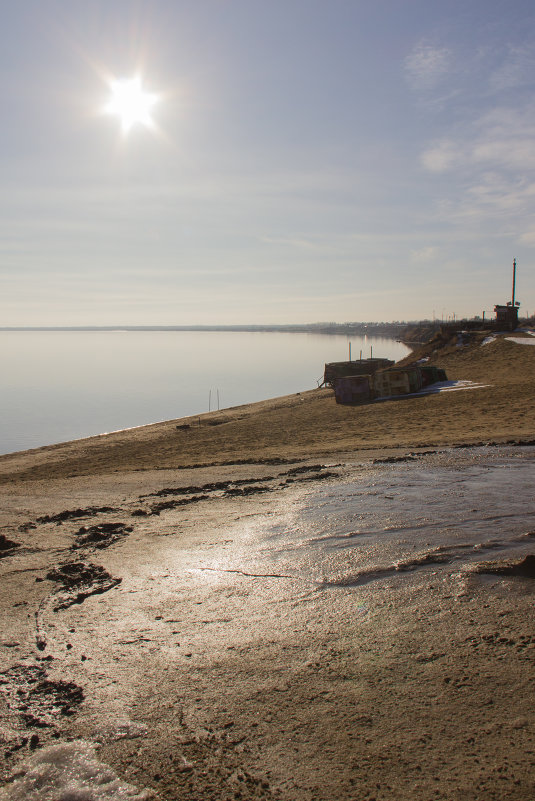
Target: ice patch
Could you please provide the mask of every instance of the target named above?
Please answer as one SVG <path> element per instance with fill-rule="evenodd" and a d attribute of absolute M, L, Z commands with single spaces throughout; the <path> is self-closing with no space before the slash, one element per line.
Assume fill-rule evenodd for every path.
<path fill-rule="evenodd" d="M 94 747 L 88 742 L 80 740 L 48 747 L 36 752 L 22 767 L 23 775 L 18 777 L 9 785 L 0 789 L 0 801 L 145 801 L 155 797 L 152 790 L 139 790 L 133 786 L 120 780 L 111 767 L 96 759 Z"/>
<path fill-rule="evenodd" d="M 497 338 L 494 336 L 488 336 L 481 342 L 481 346 L 487 345 L 491 343 L 496 342 Z"/>

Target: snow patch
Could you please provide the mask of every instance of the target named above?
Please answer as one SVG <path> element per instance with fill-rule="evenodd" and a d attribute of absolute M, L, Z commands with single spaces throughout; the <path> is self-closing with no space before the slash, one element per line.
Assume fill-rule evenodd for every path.
<path fill-rule="evenodd" d="M 469 389 L 485 388 L 491 385 L 470 381 L 471 380 L 461 380 L 453 381 L 438 382 L 427 387 L 415 394 L 421 395 L 426 394 L 432 394 L 440 392 L 464 390 Z"/>
<path fill-rule="evenodd" d="M 439 392 L 457 391 L 471 389 L 487 388 L 492 385 L 479 383 L 468 380 L 460 380 L 452 381 L 437 382 L 426 387 L 416 392 L 389 396 L 383 396 L 376 399 L 377 401 L 394 400 L 411 397 L 418 397 L 423 395 L 441 393 Z"/>
<path fill-rule="evenodd" d="M 529 339 L 525 337 L 506 337 L 507 340 L 522 345 L 528 345 L 532 346 L 535 345 L 535 339 Z"/>
<path fill-rule="evenodd" d="M 9 785 L 0 789 L 0 801 L 146 801 L 154 797 L 153 790 L 140 790 L 120 779 L 111 767 L 96 759 L 94 747 L 86 741 L 80 740 L 47 747 L 35 753 L 21 768 L 23 775 L 18 777 Z"/>

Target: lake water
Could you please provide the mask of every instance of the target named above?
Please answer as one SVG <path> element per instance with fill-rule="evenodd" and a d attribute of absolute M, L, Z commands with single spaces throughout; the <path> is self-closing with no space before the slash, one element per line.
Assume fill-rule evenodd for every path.
<path fill-rule="evenodd" d="M 315 388 L 322 379 L 325 362 L 347 360 L 350 341 L 354 358 L 374 356 L 399 360 L 409 352 L 405 346 L 391 339 L 290 333 L 144 331 L 0 331 L 0 372 L 2 384 L 0 427 L 0 453 L 6 453 L 204 412 L 234 406 Z"/>

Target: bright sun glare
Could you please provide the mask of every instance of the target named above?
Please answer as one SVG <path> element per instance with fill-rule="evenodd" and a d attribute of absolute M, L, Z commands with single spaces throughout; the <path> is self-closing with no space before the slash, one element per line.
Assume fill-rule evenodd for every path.
<path fill-rule="evenodd" d="M 132 79 L 112 80 L 110 84 L 111 96 L 104 110 L 108 113 L 118 117 L 124 134 L 128 133 L 135 125 L 142 125 L 148 128 L 154 128 L 154 122 L 150 113 L 158 100 L 158 96 L 147 92 L 143 89 L 140 76 L 136 76 Z"/>

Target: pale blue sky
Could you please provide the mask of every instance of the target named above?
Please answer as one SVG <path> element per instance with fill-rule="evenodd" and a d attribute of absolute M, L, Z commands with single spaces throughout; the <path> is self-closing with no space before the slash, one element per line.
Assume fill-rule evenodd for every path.
<path fill-rule="evenodd" d="M 3 4 L 0 55 L 1 134 L 0 325 L 215 324 L 409 319 L 476 315 L 510 298 L 512 257 L 518 261 L 517 296 L 524 310 L 535 311 L 535 8 L 532 2 L 397 0 L 149 0 L 141 2 L 122 0 L 20 0 Z M 110 93 L 106 78 L 128 78 L 140 72 L 146 90 L 160 95 L 153 112 L 155 131 L 138 126 L 124 137 L 117 119 L 101 113 Z"/>

